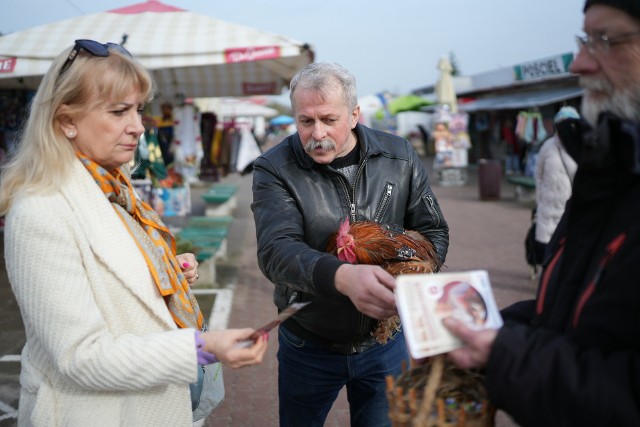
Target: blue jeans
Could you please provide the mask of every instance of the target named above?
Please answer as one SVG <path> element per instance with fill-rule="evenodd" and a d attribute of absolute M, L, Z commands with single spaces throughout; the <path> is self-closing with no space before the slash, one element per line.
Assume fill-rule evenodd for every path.
<path fill-rule="evenodd" d="M 280 325 L 278 358 L 279 366 L 279 406 L 280 426 L 285 427 L 322 427 L 329 412 L 342 387 L 346 385 L 350 411 L 351 427 L 374 427 L 391 426 L 388 414 L 388 405 L 385 379 L 387 375 L 398 376 L 401 372 L 402 360 L 406 360 L 408 366 L 409 358 L 403 333 L 399 332 L 384 345 L 378 344 L 364 352 L 348 355 L 331 352 L 323 347 L 298 337 Z"/>

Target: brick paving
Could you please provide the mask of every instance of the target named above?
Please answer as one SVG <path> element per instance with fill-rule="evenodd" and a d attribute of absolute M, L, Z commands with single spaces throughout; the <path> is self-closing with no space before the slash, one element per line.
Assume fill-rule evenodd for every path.
<path fill-rule="evenodd" d="M 501 186 L 501 199 L 493 201 L 480 201 L 476 169 L 469 170 L 469 179 L 465 186 L 440 186 L 433 182 L 432 186 L 450 226 L 450 247 L 444 271 L 488 269 L 498 305 L 503 307 L 515 301 L 534 296 L 535 282 L 530 279 L 530 272 L 524 258 L 523 239 L 529 224 L 531 204 L 515 200 L 514 188 L 503 179 Z M 237 266 L 237 274 L 226 286 L 233 289 L 232 308 L 228 323 L 229 327 L 256 327 L 272 319 L 277 314 L 272 299 L 272 285 L 263 276 L 257 267 L 255 229 L 249 205 L 251 198 L 251 175 L 225 178 L 239 186 L 238 205 L 230 233 L 228 262 Z M 263 364 L 238 370 L 225 369 L 226 400 L 204 424 L 208 427 L 245 427 L 256 426 L 265 427 L 278 426 L 277 383 L 277 331 L 271 331 L 269 349 Z M 346 393 L 343 389 L 332 409 L 325 425 L 329 427 L 349 427 L 349 415 Z M 512 427 L 517 426 L 505 414 L 498 412 L 496 427 Z"/>

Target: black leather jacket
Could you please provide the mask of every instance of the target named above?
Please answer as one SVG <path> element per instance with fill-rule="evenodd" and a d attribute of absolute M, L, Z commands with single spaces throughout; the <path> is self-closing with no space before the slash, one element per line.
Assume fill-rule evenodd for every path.
<path fill-rule="evenodd" d="M 293 302 L 314 301 L 284 324 L 298 336 L 327 345 L 339 353 L 351 353 L 364 350 L 374 344 L 370 336 L 376 321 L 360 313 L 347 297 L 337 291 L 334 282 L 335 271 L 342 263 L 336 257 L 325 252 L 328 237 L 337 230 L 341 220 L 349 216 L 351 221 L 366 220 L 397 224 L 420 232 L 433 242 L 441 265 L 444 261 L 448 247 L 448 226 L 429 184 L 429 179 L 420 158 L 407 140 L 384 132 L 372 130 L 358 124 L 355 129 L 361 149 L 361 159 L 354 189 L 350 189 L 345 177 L 328 166 L 317 164 L 304 151 L 297 133 L 290 136 L 257 159 L 254 164 L 253 193 L 252 208 L 256 225 L 259 267 L 266 277 L 275 284 L 274 301 L 279 310 Z"/>

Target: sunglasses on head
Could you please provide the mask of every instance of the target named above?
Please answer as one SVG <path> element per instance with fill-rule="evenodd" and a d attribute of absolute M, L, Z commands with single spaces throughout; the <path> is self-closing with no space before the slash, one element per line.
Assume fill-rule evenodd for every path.
<path fill-rule="evenodd" d="M 62 75 L 71 65 L 81 50 L 84 50 L 93 56 L 102 57 L 108 57 L 110 53 L 109 48 L 113 49 L 127 56 L 132 57 L 131 53 L 125 49 L 121 44 L 109 43 L 104 44 L 93 40 L 85 39 L 75 40 L 75 44 L 67 59 L 61 68 L 58 76 Z"/>

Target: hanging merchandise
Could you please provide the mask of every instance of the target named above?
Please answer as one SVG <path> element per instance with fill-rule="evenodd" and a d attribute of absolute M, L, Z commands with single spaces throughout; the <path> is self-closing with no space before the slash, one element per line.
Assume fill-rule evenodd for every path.
<path fill-rule="evenodd" d="M 475 129 L 479 132 L 483 132 L 489 129 L 489 118 L 488 114 L 484 112 L 481 112 L 476 115 L 475 124 Z"/>
<path fill-rule="evenodd" d="M 516 136 L 525 142 L 523 161 L 525 166 L 524 175 L 533 177 L 534 175 L 538 151 L 543 142 L 548 138 L 548 134 L 544 126 L 542 115 L 539 111 L 534 111 L 530 112 L 522 111 L 518 113 L 517 119 Z"/>
<path fill-rule="evenodd" d="M 240 136 L 239 149 L 235 168 L 238 172 L 242 173 L 254 162 L 257 157 L 261 155 L 261 151 L 259 146 L 247 124 L 240 127 Z"/>
<path fill-rule="evenodd" d="M 518 113 L 516 131 L 517 136 L 522 139 L 528 144 L 539 145 L 549 137 L 543 123 L 542 113 L 536 111 L 531 112 L 522 111 Z"/>
<path fill-rule="evenodd" d="M 152 182 L 149 177 L 148 166 L 148 146 L 144 133 L 139 137 L 137 148 L 133 159 L 129 163 L 131 170 L 131 183 L 138 197 L 146 203 L 151 203 L 152 186 Z"/>
<path fill-rule="evenodd" d="M 468 166 L 468 151 L 471 147 L 471 142 L 468 132 L 468 123 L 469 117 L 467 113 L 453 113 L 447 108 L 439 108 L 433 115 L 434 128 L 432 130 L 435 151 L 434 166 L 439 184 L 444 186 L 463 185 L 467 182 L 468 174 L 466 169 Z"/>
<path fill-rule="evenodd" d="M 147 143 L 149 170 L 152 179 L 164 179 L 168 173 L 165 165 L 163 159 L 158 139 L 157 130 L 156 128 L 151 128 L 145 134 Z"/>
<path fill-rule="evenodd" d="M 215 127 L 212 143 L 209 155 L 210 156 L 210 160 L 213 165 L 220 166 L 221 164 L 220 160 L 220 156 L 222 149 L 224 129 L 224 125 L 221 123 L 217 123 Z"/>
<path fill-rule="evenodd" d="M 452 112 L 450 111 L 448 107 L 444 106 L 445 107 L 440 107 L 436 109 L 437 110 L 433 113 L 432 120 L 436 123 L 446 123 L 448 124 L 451 120 L 452 116 Z"/>
<path fill-rule="evenodd" d="M 452 167 L 466 168 L 468 165 L 468 151 L 471 147 L 471 141 L 467 131 L 468 127 L 468 113 L 456 113 L 451 116 L 451 120 L 449 122 L 449 131 L 451 134 L 452 156 Z"/>
<path fill-rule="evenodd" d="M 158 142 L 161 150 L 163 161 L 167 167 L 173 163 L 174 157 L 171 148 L 174 137 L 174 126 L 173 107 L 171 103 L 164 102 L 161 106 L 162 115 L 155 117 L 154 116 L 155 124 L 158 130 Z"/>
<path fill-rule="evenodd" d="M 548 136 L 546 131 L 544 127 L 541 113 L 537 112 L 533 112 L 531 113 L 527 113 L 527 124 L 525 128 L 524 138 L 527 143 L 535 145 L 539 145 L 546 140 Z"/>
<path fill-rule="evenodd" d="M 185 216 L 191 212 L 190 183 L 198 181 L 199 167 L 203 154 L 200 126 L 200 116 L 191 103 L 185 103 L 174 108 L 168 103 L 163 103 L 162 108 L 162 116 L 154 118 L 157 129 L 149 129 L 145 134 L 146 150 L 141 152 L 141 156 L 148 155 L 148 175 L 154 184 L 151 193 L 151 206 L 162 216 Z M 164 158 L 170 158 L 172 163 L 165 163 Z"/>
<path fill-rule="evenodd" d="M 516 127 L 515 131 L 517 138 L 524 141 L 525 137 L 525 129 L 527 122 L 527 113 L 523 111 L 519 112 L 516 118 Z"/>
<path fill-rule="evenodd" d="M 435 151 L 434 168 L 439 169 L 453 167 L 453 149 L 451 132 L 449 130 L 447 122 L 440 121 L 435 124 L 432 134 L 434 139 Z"/>
<path fill-rule="evenodd" d="M 216 113 L 211 112 L 206 112 L 201 115 L 201 131 L 203 150 L 204 155 L 201 164 L 200 179 L 204 181 L 217 181 L 218 177 L 217 169 L 211 155 L 213 148 L 214 140 L 218 121 Z"/>
<path fill-rule="evenodd" d="M 164 163 L 158 140 L 158 132 L 156 126 L 144 124 L 146 129 L 140 138 L 133 162 L 134 167 L 132 174 L 132 179 L 150 179 L 154 184 L 154 186 L 158 186 L 158 181 L 167 177 L 167 170 Z"/>
<path fill-rule="evenodd" d="M 240 129 L 234 121 L 233 129 L 233 133 L 234 137 L 231 139 L 229 165 L 230 163 L 230 172 L 238 172 L 238 170 L 236 169 L 241 138 Z"/>
<path fill-rule="evenodd" d="M 139 139 L 137 148 L 134 157 L 130 163 L 131 169 L 131 183 L 135 189 L 139 197 L 147 203 L 152 204 L 154 188 L 160 187 L 160 181 L 166 178 L 167 172 L 158 140 L 158 130 L 156 126 L 156 120 L 148 114 L 143 114 L 142 120 L 145 130 Z"/>
<path fill-rule="evenodd" d="M 182 176 L 184 181 L 190 183 L 198 181 L 198 177 L 200 170 L 200 163 L 203 157 L 203 152 L 200 125 L 200 115 L 196 110 L 194 105 L 187 101 L 183 105 L 175 107 L 173 112 L 174 122 L 174 134 L 173 149 L 175 157 L 174 164 L 175 170 Z"/>
<path fill-rule="evenodd" d="M 221 147 L 219 155 L 219 163 L 223 172 L 223 176 L 235 171 L 234 167 L 237 156 L 237 148 L 240 136 L 234 120 L 230 122 L 225 122 Z"/>
<path fill-rule="evenodd" d="M 510 118 L 506 118 L 502 123 L 500 134 L 500 140 L 504 142 L 505 158 L 505 174 L 508 175 L 520 174 L 521 170 L 520 161 L 521 139 L 518 139 L 516 132 L 516 127 L 514 127 L 513 122 Z"/>

